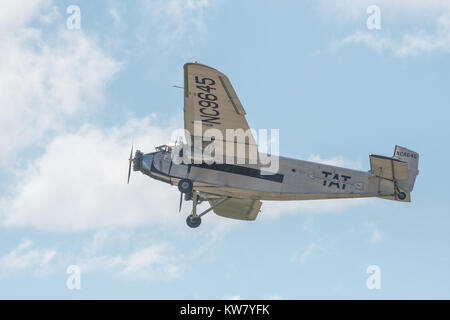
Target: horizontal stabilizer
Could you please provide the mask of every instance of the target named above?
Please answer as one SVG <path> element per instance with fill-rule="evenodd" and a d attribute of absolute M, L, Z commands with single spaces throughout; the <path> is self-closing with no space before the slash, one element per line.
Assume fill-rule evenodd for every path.
<path fill-rule="evenodd" d="M 370 155 L 370 159 L 371 171 L 374 175 L 391 181 L 396 180 L 408 180 L 408 163 L 400 160 L 388 157 L 376 155 Z"/>

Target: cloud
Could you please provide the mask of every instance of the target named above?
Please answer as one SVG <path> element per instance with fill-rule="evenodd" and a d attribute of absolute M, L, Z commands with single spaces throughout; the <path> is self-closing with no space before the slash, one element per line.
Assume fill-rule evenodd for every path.
<path fill-rule="evenodd" d="M 157 232 L 170 229 L 171 235 L 184 237 L 189 231 L 184 224 L 185 215 L 178 214 L 178 189 L 133 172 L 130 185 L 125 185 L 131 140 L 134 135 L 135 146 L 146 152 L 154 151 L 154 146 L 167 143 L 175 126 L 171 123 L 156 123 L 154 115 L 139 119 L 131 119 L 125 124 L 109 128 L 89 124 L 93 114 L 103 107 L 105 89 L 122 65 L 103 50 L 95 39 L 81 30 L 67 31 L 65 22 L 51 0 L 9 2 L 0 13 L 0 83 L 0 153 L 2 169 L 13 171 L 15 180 L 4 187 L 0 200 L 0 225 L 4 228 L 27 228 L 56 233 L 76 233 L 77 241 L 84 242 L 86 233 L 96 232 L 92 243 L 82 247 L 65 241 L 59 242 L 58 255 L 54 249 L 35 248 L 33 241 L 26 240 L 0 259 L 0 272 L 5 273 L 33 270 L 64 270 L 69 264 L 79 264 L 84 272 L 111 271 L 121 278 L 174 279 L 184 273 L 185 263 L 172 244 L 153 239 L 145 244 L 105 252 L 105 246 L 115 243 L 108 231 L 123 234 L 123 242 L 128 243 L 133 233 L 127 235 L 125 231 L 141 228 Z M 212 1 L 151 1 L 161 9 L 162 17 L 153 17 L 161 24 L 166 36 L 176 39 L 190 32 L 204 32 L 203 13 Z M 202 255 L 236 224 L 220 217 L 208 218 L 208 227 L 188 235 L 195 243 L 186 259 L 193 259 Z M 27 158 L 20 152 L 39 147 L 40 155 Z M 110 13 L 117 23 L 121 23 L 121 16 L 113 8 Z M 13 157 L 19 164 L 12 166 L 6 157 Z M 186 204 L 182 210 L 189 210 Z"/>
<path fill-rule="evenodd" d="M 135 135 L 135 145 L 145 152 L 151 152 L 155 146 L 165 143 L 173 130 L 169 127 L 161 128 L 152 124 L 150 117 L 138 120 L 131 120 L 122 127 L 102 129 L 91 126 L 84 126 L 75 132 L 62 134 L 54 137 L 45 150 L 44 154 L 29 165 L 12 193 L 12 197 L 4 201 L 2 224 L 7 227 L 33 227 L 41 230 L 66 231 L 80 231 L 101 228 L 124 227 L 136 227 L 146 225 L 170 224 L 179 220 L 174 213 L 178 211 L 177 205 L 178 193 L 174 188 L 138 173 L 133 174 L 130 185 L 126 185 L 126 179 L 131 140 L 131 136 Z"/>
<path fill-rule="evenodd" d="M 163 43 L 168 44 L 173 41 L 179 40 L 186 35 L 193 34 L 197 35 L 206 31 L 205 17 L 207 9 L 214 5 L 218 1 L 210 0 L 147 0 L 146 5 L 152 22 L 160 28 L 159 38 Z"/>
<path fill-rule="evenodd" d="M 390 17 L 401 15 L 422 15 L 423 13 L 434 14 L 438 14 L 444 11 L 450 10 L 450 3 L 446 0 L 379 0 L 375 1 L 371 0 L 319 0 L 319 7 L 322 12 L 339 20 L 352 20 L 366 18 L 366 9 L 372 5 L 376 5 L 381 8 L 383 16 L 386 15 Z"/>
<path fill-rule="evenodd" d="M 401 45 L 393 49 L 396 55 L 400 56 L 415 55 L 422 53 L 429 53 L 435 51 L 439 51 L 450 52 L 450 12 L 449 12 L 438 17 L 437 22 L 437 29 L 436 34 L 432 35 L 421 33 L 406 35 L 403 37 Z"/>
<path fill-rule="evenodd" d="M 130 185 L 126 184 L 131 141 L 134 136 L 134 150 L 139 149 L 145 152 L 152 152 L 154 147 L 168 142 L 176 127 L 168 122 L 161 123 L 158 118 L 150 116 L 142 119 L 131 119 L 122 126 L 106 128 L 87 125 L 73 132 L 59 134 L 50 141 L 43 153 L 18 174 L 17 182 L 7 193 L 11 195 L 0 197 L 0 225 L 7 228 L 22 228 L 26 227 L 44 231 L 77 233 L 78 232 L 146 227 L 163 228 L 169 227 L 176 233 L 187 228 L 184 222 L 185 217 L 190 211 L 192 202 L 185 202 L 180 215 L 178 211 L 179 192 L 177 188 L 146 176 L 139 172 L 132 171 Z M 196 246 L 194 251 L 200 255 L 213 243 L 221 240 L 222 236 L 238 226 L 238 222 L 211 215 L 205 217 L 209 226 L 197 232 L 198 236 L 207 236 L 208 240 L 202 245 Z M 199 210 L 203 210 L 208 204 L 200 204 Z M 99 235 L 98 244 L 103 239 Z"/>
<path fill-rule="evenodd" d="M 51 0 L 19 0 L 15 1 L 6 2 L 2 3 L 2 9 L 0 12 L 0 35 L 4 36 L 4 34 L 9 33 L 13 30 L 17 28 L 22 27 L 26 24 L 30 22 L 42 9 L 48 9 Z"/>
<path fill-rule="evenodd" d="M 0 275 L 4 276 L 24 272 L 31 272 L 35 274 L 46 274 L 56 270 L 64 270 L 70 265 L 78 265 L 83 274 L 98 272 L 112 272 L 115 276 L 129 279 L 150 281 L 161 280 L 168 281 L 180 277 L 184 271 L 185 267 L 180 257 L 168 243 L 155 243 L 142 248 L 127 250 L 120 254 L 116 253 L 105 253 L 105 244 L 116 245 L 117 252 L 121 250 L 117 247 L 119 239 L 100 231 L 103 244 L 99 245 L 98 240 L 99 233 L 95 234 L 93 241 L 84 246 L 80 251 L 72 251 L 78 249 L 73 247 L 68 250 L 60 248 L 57 255 L 56 250 L 42 249 L 35 248 L 33 241 L 29 240 L 24 240 L 15 248 L 11 252 L 0 258 Z"/>
<path fill-rule="evenodd" d="M 383 241 L 383 234 L 380 228 L 379 227 L 379 221 L 374 221 L 376 222 L 371 222 L 367 224 L 367 228 L 369 229 L 371 234 L 370 237 L 369 241 L 371 244 L 375 244 L 379 243 Z"/>
<path fill-rule="evenodd" d="M 437 22 L 437 29 L 436 34 L 429 34 L 422 31 L 411 34 L 407 34 L 403 35 L 400 41 L 396 41 L 388 36 L 367 31 L 362 31 L 360 30 L 342 40 L 342 44 L 352 43 L 365 45 L 379 53 L 390 51 L 397 57 L 410 56 L 415 56 L 424 53 L 430 53 L 435 51 L 450 52 L 450 14 L 439 16 Z"/>
<path fill-rule="evenodd" d="M 40 273 L 47 270 L 49 267 L 56 254 L 56 250 L 40 249 L 34 249 L 32 240 L 24 240 L 8 254 L 0 258 L 0 273 L 14 273 L 19 271 L 30 270 L 35 273 Z"/>
<path fill-rule="evenodd" d="M 301 264 L 303 264 L 315 254 L 321 247 L 319 244 L 315 243 L 310 243 L 303 252 L 299 255 L 300 254 L 295 254 L 293 258 L 294 261 L 298 261 Z"/>
<path fill-rule="evenodd" d="M 122 268 L 120 274 L 124 276 L 129 276 L 141 278 L 147 278 L 151 275 L 151 278 L 158 278 L 157 275 L 161 275 L 165 278 L 170 280 L 171 279 L 178 278 L 182 274 L 184 267 L 176 261 L 176 259 L 173 255 L 169 254 L 170 251 L 168 245 L 163 244 L 161 245 L 154 245 L 135 252 L 126 257 L 115 257 L 111 262 L 112 266 L 118 266 Z"/>
<path fill-rule="evenodd" d="M 340 1 L 322 0 L 320 4 L 321 11 L 341 23 L 359 22 L 360 26 L 368 17 L 366 10 L 369 5 L 375 4 L 381 8 L 382 31 L 372 31 L 365 29 L 360 29 L 338 41 L 336 47 L 340 47 L 347 44 L 362 44 L 379 53 L 389 52 L 398 57 L 416 56 L 424 53 L 441 52 L 450 53 L 450 2 L 443 0 L 399 0 L 395 1 L 381 0 L 375 2 L 367 0 L 344 0 Z"/>
<path fill-rule="evenodd" d="M 342 40 L 342 44 L 354 43 L 358 43 L 363 44 L 367 46 L 377 52 L 380 53 L 388 49 L 392 49 L 394 45 L 392 39 L 369 32 L 363 31 L 358 30 L 358 31 Z"/>
<path fill-rule="evenodd" d="M 329 158 L 324 158 L 322 157 L 318 154 L 313 154 L 308 157 L 308 161 L 320 163 L 329 165 L 333 166 L 351 168 L 360 169 L 361 167 L 361 163 L 354 161 L 346 159 L 342 156 L 336 156 Z"/>
<path fill-rule="evenodd" d="M 185 270 L 185 266 L 178 254 L 171 245 L 164 243 L 156 243 L 121 254 L 105 254 L 102 249 L 94 253 L 85 251 L 74 255 L 68 255 L 62 259 L 59 263 L 72 264 L 74 260 L 80 267 L 83 272 L 103 272 L 112 271 L 115 276 L 128 279 L 135 280 L 155 281 L 160 280 L 169 281 L 177 278 L 181 276 Z"/>
<path fill-rule="evenodd" d="M 77 118 L 78 121 L 86 118 L 101 107 L 103 102 L 103 88 L 119 69 L 119 63 L 104 53 L 102 49 L 88 36 L 81 30 L 67 30 L 61 17 L 54 20 L 58 15 L 50 1 L 16 1 L 8 3 L 0 15 L 0 62 L 0 85 L 2 89 L 0 97 L 0 156 L 3 160 L 14 151 L 42 143 L 42 139 L 47 133 L 58 132 L 64 129 L 69 120 Z M 41 26 L 40 19 L 47 23 L 51 23 L 51 27 L 45 32 L 34 24 Z"/>

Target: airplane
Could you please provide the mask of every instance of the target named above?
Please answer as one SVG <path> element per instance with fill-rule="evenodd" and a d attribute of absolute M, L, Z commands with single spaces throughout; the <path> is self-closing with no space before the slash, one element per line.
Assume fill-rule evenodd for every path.
<path fill-rule="evenodd" d="M 409 203 L 418 171 L 419 154 L 401 146 L 396 146 L 393 157 L 370 155 L 370 168 L 368 172 L 283 157 L 277 157 L 278 164 L 276 172 L 267 172 L 267 163 L 262 163 L 261 159 L 268 154 L 258 152 L 257 145 L 245 117 L 246 113 L 228 77 L 214 68 L 196 62 L 184 64 L 184 120 L 186 143 L 158 146 L 155 152 L 145 154 L 137 149 L 133 158 L 133 144 L 129 159 L 128 184 L 130 180 L 131 167 L 145 175 L 155 179 L 178 187 L 180 194 L 180 212 L 184 195 L 185 201 L 192 201 L 192 212 L 185 221 L 190 228 L 197 228 L 201 223 L 201 218 L 211 211 L 220 216 L 240 220 L 255 220 L 264 200 L 281 201 L 375 197 Z M 244 150 L 243 156 L 232 152 L 231 156 L 217 150 L 210 153 L 220 157 L 202 157 L 212 144 L 219 145 L 218 141 L 232 146 L 232 150 Z M 243 140 L 225 135 L 229 130 L 247 132 Z M 199 214 L 196 206 L 204 201 L 208 201 L 211 206 Z M 182 161 L 176 161 L 174 155 L 182 156 Z M 210 129 L 215 129 L 215 135 L 207 134 Z M 213 161 L 224 156 L 225 162 Z M 256 150 L 256 156 L 251 156 L 251 150 Z M 221 136 L 216 141 L 215 136 Z"/>

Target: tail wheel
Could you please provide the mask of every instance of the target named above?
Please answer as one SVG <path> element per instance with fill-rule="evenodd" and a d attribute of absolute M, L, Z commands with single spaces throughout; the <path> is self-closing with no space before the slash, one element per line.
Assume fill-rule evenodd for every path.
<path fill-rule="evenodd" d="M 399 192 L 398 191 L 397 196 L 399 200 L 405 200 L 406 198 L 406 193 L 403 192 Z"/>

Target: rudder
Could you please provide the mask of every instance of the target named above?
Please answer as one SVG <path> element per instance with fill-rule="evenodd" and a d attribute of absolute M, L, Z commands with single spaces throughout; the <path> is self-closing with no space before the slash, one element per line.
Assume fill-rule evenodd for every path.
<path fill-rule="evenodd" d="M 393 158 L 408 163 L 408 180 L 401 180 L 397 181 L 398 186 L 403 190 L 407 192 L 411 192 L 414 186 L 415 180 L 419 172 L 418 167 L 419 157 L 418 153 L 403 147 L 396 145 Z"/>

